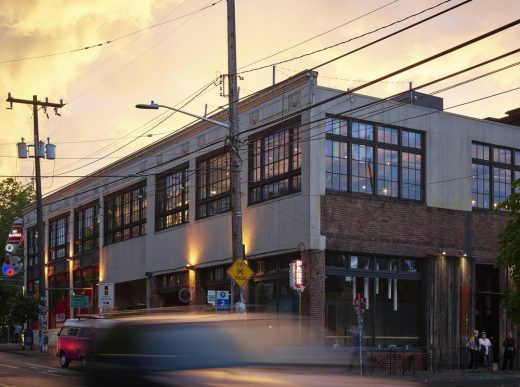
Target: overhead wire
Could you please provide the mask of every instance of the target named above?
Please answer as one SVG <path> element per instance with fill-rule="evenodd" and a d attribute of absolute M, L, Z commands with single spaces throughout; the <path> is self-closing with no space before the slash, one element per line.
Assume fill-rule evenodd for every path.
<path fill-rule="evenodd" d="M 453 0 L 446 0 L 442 2 L 401 19 L 386 25 L 356 36 L 347 40 L 317 50 L 284 60 L 247 70 L 237 72 L 241 75 L 251 72 L 256 71 L 286 63 L 325 51 L 326 50 L 354 41 L 392 26 L 429 11 Z M 474 0 L 465 0 L 465 1 L 435 14 L 385 36 L 355 50 L 342 55 L 342 56 L 334 58 L 311 69 L 314 69 L 330 63 L 372 45 L 380 42 L 430 20 L 443 14 L 449 12 L 466 4 Z"/>
<path fill-rule="evenodd" d="M 217 0 L 217 1 L 209 5 L 181 16 L 159 23 L 155 24 L 139 30 L 134 31 L 130 33 L 119 36 L 115 38 L 104 41 L 94 44 L 75 49 L 40 55 L 36 56 L 13 59 L 5 60 L 0 60 L 0 64 L 24 61 L 29 60 L 39 59 L 84 51 L 94 48 L 100 47 L 134 35 L 181 19 L 188 17 L 201 12 L 214 6 L 218 4 L 224 0 Z"/>

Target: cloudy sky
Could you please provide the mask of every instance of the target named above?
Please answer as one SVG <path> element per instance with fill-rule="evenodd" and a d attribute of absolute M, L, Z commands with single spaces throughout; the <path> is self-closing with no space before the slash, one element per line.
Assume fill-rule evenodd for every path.
<path fill-rule="evenodd" d="M 134 104 L 152 101 L 179 107 L 189 102 L 183 109 L 203 115 L 206 103 L 210 111 L 226 104 L 227 100 L 220 96 L 219 75 L 227 72 L 226 0 L 2 0 L 0 16 L 0 176 L 29 176 L 34 174 L 33 160 L 18 160 L 15 145 L 22 136 L 32 142 L 33 121 L 31 109 L 21 104 L 14 105 L 12 111 L 5 100 L 10 92 L 14 98 L 31 99 L 35 94 L 41 100 L 67 103 L 58 116 L 51 110 L 39 113 L 41 139 L 49 138 L 57 147 L 57 160 L 42 160 L 43 193 L 49 193 L 177 130 L 191 120 L 177 113 L 162 123 L 168 112 L 136 110 Z M 440 4 L 444 0 L 236 0 L 237 48 L 238 68 L 245 72 L 239 83 L 242 97 L 269 86 L 273 77 L 272 64 L 280 62 L 276 68 L 276 81 L 322 63 L 462 1 L 448 1 L 429 11 L 359 39 L 294 60 L 290 59 L 340 43 Z M 343 89 L 352 88 L 513 21 L 520 15 L 520 2 L 516 0 L 475 0 L 450 12 L 366 49 L 318 69 L 320 85 Z M 407 89 L 409 81 L 417 85 L 516 49 L 520 40 L 520 27 L 516 26 L 467 48 L 363 90 L 364 94 L 382 97 Z M 446 107 L 520 87 L 520 65 L 440 94 Z M 505 116 L 505 111 L 520 107 L 520 90 L 449 110 L 456 113 L 480 118 Z M 520 54 L 515 54 L 469 73 L 420 91 L 433 92 L 442 88 L 520 61 Z M 30 182 L 29 178 L 19 177 L 22 182 Z"/>

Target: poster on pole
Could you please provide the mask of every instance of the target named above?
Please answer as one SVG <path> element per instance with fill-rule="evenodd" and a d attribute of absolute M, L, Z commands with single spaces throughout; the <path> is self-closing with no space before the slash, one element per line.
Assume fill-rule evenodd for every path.
<path fill-rule="evenodd" d="M 98 287 L 99 295 L 98 299 L 99 301 L 99 309 L 101 313 L 106 313 L 112 311 L 114 307 L 114 283 L 100 283 Z"/>

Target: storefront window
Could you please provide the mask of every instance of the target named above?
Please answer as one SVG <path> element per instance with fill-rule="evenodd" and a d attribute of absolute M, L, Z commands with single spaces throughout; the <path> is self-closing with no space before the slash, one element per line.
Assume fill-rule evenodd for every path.
<path fill-rule="evenodd" d="M 297 305 L 295 298 L 294 291 L 290 287 L 288 278 L 258 282 L 254 284 L 254 299 L 255 311 L 259 312 L 282 313 L 292 313 L 296 311 Z"/>
<path fill-rule="evenodd" d="M 397 346 L 395 347 L 418 346 L 424 345 L 424 322 L 421 318 L 423 305 L 421 264 L 419 259 L 410 258 L 352 255 L 336 252 L 326 252 L 326 309 L 327 343 L 348 346 L 358 345 L 358 324 L 357 315 L 353 305 L 356 295 L 363 294 L 366 300 L 366 310 L 363 317 L 363 345 L 379 347 Z M 349 264 L 341 266 L 347 259 Z"/>

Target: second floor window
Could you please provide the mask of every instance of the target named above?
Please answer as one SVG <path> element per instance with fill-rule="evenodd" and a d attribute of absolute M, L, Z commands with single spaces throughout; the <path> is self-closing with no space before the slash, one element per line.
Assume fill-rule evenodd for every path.
<path fill-rule="evenodd" d="M 230 196 L 230 157 L 229 152 L 225 152 L 199 160 L 197 163 L 197 218 L 202 218 L 226 212 L 230 210 L 231 203 Z"/>
<path fill-rule="evenodd" d="M 257 136 L 251 137 L 249 149 L 250 168 L 249 175 L 249 204 L 253 204 L 296 192 L 301 191 L 301 158 L 300 135 L 299 119 L 284 123 L 281 130 L 279 128 L 271 129 Z"/>
<path fill-rule="evenodd" d="M 189 222 L 189 199 L 188 170 L 186 166 L 166 174 L 157 178 L 156 187 L 156 220 L 155 225 L 156 231 L 161 230 Z"/>
<path fill-rule="evenodd" d="M 68 216 L 66 216 L 49 222 L 49 258 L 51 261 L 56 259 L 60 259 L 69 256 L 69 251 L 68 222 Z"/>
<path fill-rule="evenodd" d="M 147 200 L 146 195 L 146 186 L 143 185 L 114 195 L 105 199 L 104 209 L 105 227 L 105 244 L 111 244 L 145 235 L 146 215 Z"/>
<path fill-rule="evenodd" d="M 511 185 L 512 181 L 520 177 L 520 150 L 487 144 L 474 142 L 472 145 L 472 206 L 478 208 L 490 209 L 495 208 L 511 194 Z"/>
<path fill-rule="evenodd" d="M 25 242 L 27 246 L 27 254 L 28 266 L 30 267 L 34 265 L 38 265 L 38 243 L 37 230 L 37 226 L 34 226 L 27 229 L 27 241 Z"/>
<path fill-rule="evenodd" d="M 78 254 L 83 252 L 97 248 L 99 245 L 99 234 L 98 211 L 97 203 L 88 207 L 76 210 L 74 214 L 74 253 Z"/>
<path fill-rule="evenodd" d="M 326 189 L 373 194 L 419 201 L 423 200 L 424 138 L 421 132 L 362 121 L 332 117 L 328 119 L 324 153 L 326 161 Z"/>

